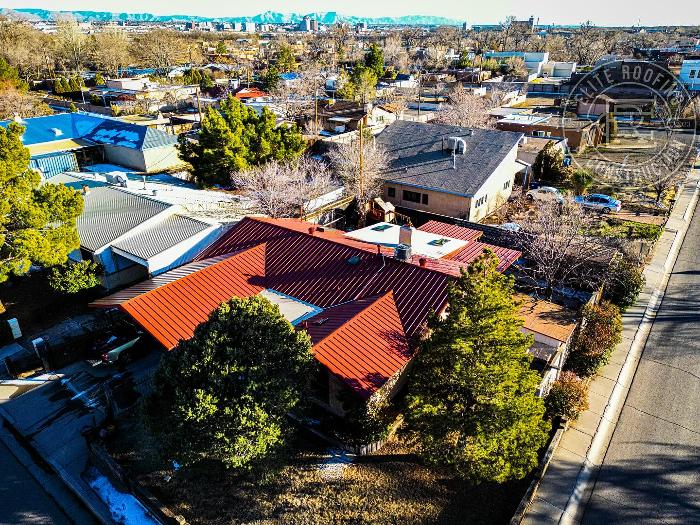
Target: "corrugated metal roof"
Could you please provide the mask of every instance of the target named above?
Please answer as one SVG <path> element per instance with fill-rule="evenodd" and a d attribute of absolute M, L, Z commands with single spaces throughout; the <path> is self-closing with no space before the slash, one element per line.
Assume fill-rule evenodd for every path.
<path fill-rule="evenodd" d="M 260 293 L 265 287 L 260 284 L 260 276 L 264 275 L 265 244 L 261 244 L 235 254 L 188 265 L 186 269 L 178 269 L 118 293 L 113 296 L 94 302 L 90 306 L 118 306 L 127 313 L 167 349 L 172 349 L 182 340 L 188 340 L 193 336 L 196 328 L 222 303 L 234 297 L 248 297 Z"/>
<path fill-rule="evenodd" d="M 499 263 L 496 270 L 503 272 L 513 264 L 521 255 L 520 251 L 488 244 L 476 241 L 470 243 L 458 252 L 450 255 L 449 260 L 468 265 L 481 255 L 487 250 L 493 251 L 499 259 Z"/>
<path fill-rule="evenodd" d="M 333 239 L 303 233 L 283 226 L 286 221 L 254 218 L 245 218 L 196 258 L 203 259 L 247 248 L 265 242 L 266 250 L 265 286 L 325 309 L 346 302 L 380 294 L 392 290 L 406 334 L 411 338 L 425 320 L 430 310 L 440 311 L 447 301 L 446 287 L 448 276 L 413 264 L 409 264 L 376 254 L 376 247 L 339 236 Z M 293 228 L 299 228 L 299 221 L 289 221 Z"/>
<path fill-rule="evenodd" d="M 212 227 L 211 225 L 182 215 L 172 215 L 161 222 L 144 230 L 116 241 L 112 246 L 142 259 L 146 260 Z"/>
<path fill-rule="evenodd" d="M 307 330 L 314 344 L 313 348 L 316 359 L 324 365 L 363 397 L 367 398 L 404 367 L 412 356 L 391 290 L 382 295 L 364 298 L 327 309 L 306 321 Z"/>
<path fill-rule="evenodd" d="M 92 187 L 84 197 L 84 210 L 77 220 L 77 227 L 82 247 L 90 251 L 94 251 L 110 244 L 144 222 L 167 210 L 172 205 L 110 186 Z"/>
<path fill-rule="evenodd" d="M 467 228 L 433 220 L 431 220 L 416 229 L 423 231 L 457 239 L 468 241 L 477 240 L 482 236 L 483 232 Z"/>

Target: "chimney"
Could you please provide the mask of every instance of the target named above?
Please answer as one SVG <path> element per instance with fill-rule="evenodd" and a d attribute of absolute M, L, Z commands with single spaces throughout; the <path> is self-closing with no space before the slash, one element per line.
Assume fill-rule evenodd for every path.
<path fill-rule="evenodd" d="M 399 233 L 399 244 L 403 244 L 410 247 L 412 244 L 412 233 L 413 229 L 407 225 L 401 225 Z"/>
<path fill-rule="evenodd" d="M 310 226 L 308 229 L 308 233 L 313 236 L 316 230 L 316 226 Z"/>
<path fill-rule="evenodd" d="M 419 266 L 422 267 L 426 267 L 427 261 L 427 259 L 423 257 L 419 258 Z"/>

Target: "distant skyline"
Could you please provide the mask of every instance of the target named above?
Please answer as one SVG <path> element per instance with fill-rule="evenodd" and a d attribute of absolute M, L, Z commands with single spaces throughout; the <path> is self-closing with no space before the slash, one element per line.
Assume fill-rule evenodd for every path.
<path fill-rule="evenodd" d="M 633 2 L 617 0 L 588 0 L 584 2 L 563 2 L 559 0 L 491 0 L 484 3 L 466 0 L 445 0 L 433 3 L 411 0 L 356 0 L 345 2 L 334 2 L 315 0 L 262 0 L 238 4 L 207 0 L 195 2 L 188 0 L 154 0 L 147 2 L 140 0 L 19 0 L 0 0 L 0 7 L 11 8 L 37 8 L 51 10 L 81 10 L 138 13 L 152 13 L 158 15 L 193 15 L 215 17 L 253 16 L 268 10 L 285 13 L 302 13 L 335 11 L 342 15 L 372 17 L 414 15 L 432 15 L 467 21 L 471 24 L 494 24 L 513 14 L 519 19 L 538 18 L 540 25 L 559 24 L 577 24 L 590 20 L 598 25 L 700 25 L 700 0 L 667 0 L 663 2 L 648 0 L 638 0 Z"/>

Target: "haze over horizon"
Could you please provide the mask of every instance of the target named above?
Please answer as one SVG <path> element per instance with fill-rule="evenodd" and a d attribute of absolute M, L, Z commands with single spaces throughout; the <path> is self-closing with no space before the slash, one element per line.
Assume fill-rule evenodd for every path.
<path fill-rule="evenodd" d="M 563 10 L 561 1 L 551 0 L 493 0 L 487 3 L 469 2 L 462 0 L 445 0 L 441 3 L 429 6 L 422 2 L 399 0 L 385 0 L 380 3 L 369 0 L 356 0 L 346 3 L 336 2 L 332 3 L 315 0 L 263 0 L 240 7 L 233 5 L 222 6 L 219 1 L 203 0 L 194 5 L 188 0 L 156 0 L 146 3 L 136 0 L 102 0 L 98 3 L 92 0 L 0 0 L 0 7 L 12 9 L 25 8 L 35 8 L 55 11 L 74 10 L 105 11 L 123 13 L 151 13 L 157 15 L 185 15 L 215 17 L 238 17 L 253 16 L 266 11 L 304 14 L 314 12 L 334 11 L 347 16 L 379 17 L 413 15 L 431 15 L 466 21 L 472 24 L 495 24 L 512 14 L 522 20 L 534 15 L 541 25 L 558 24 L 577 24 L 590 20 L 597 25 L 620 26 L 644 25 L 700 25 L 700 3 L 696 0 L 670 0 L 671 8 L 661 9 L 659 3 L 645 0 L 635 2 L 633 7 L 620 1 L 590 0 L 584 3 L 572 3 Z"/>

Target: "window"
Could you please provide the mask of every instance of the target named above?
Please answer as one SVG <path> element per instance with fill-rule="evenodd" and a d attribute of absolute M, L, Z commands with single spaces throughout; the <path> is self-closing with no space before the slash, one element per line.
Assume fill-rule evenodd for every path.
<path fill-rule="evenodd" d="M 421 194 L 418 192 L 403 190 L 403 200 L 405 200 L 411 202 L 420 203 L 421 201 Z"/>
<path fill-rule="evenodd" d="M 689 77 L 691 78 L 695 78 L 696 74 L 696 70 L 692 69 L 694 70 L 690 70 Z"/>
<path fill-rule="evenodd" d="M 511 185 L 511 181 L 509 180 L 504 183 L 503 188 L 504 190 L 508 189 Z"/>
<path fill-rule="evenodd" d="M 428 205 L 428 194 L 422 194 L 422 204 L 424 205 Z"/>
<path fill-rule="evenodd" d="M 396 189 L 392 187 L 388 187 L 387 191 L 388 197 L 392 198 L 395 197 L 396 193 Z"/>

